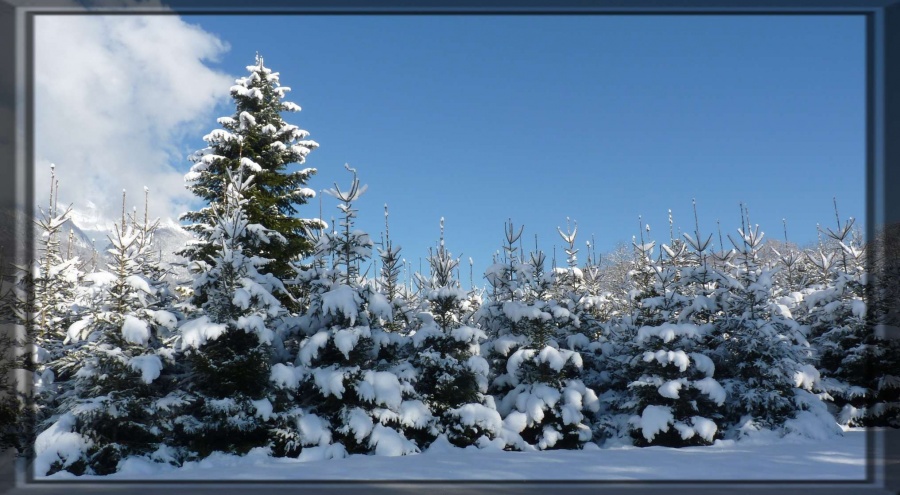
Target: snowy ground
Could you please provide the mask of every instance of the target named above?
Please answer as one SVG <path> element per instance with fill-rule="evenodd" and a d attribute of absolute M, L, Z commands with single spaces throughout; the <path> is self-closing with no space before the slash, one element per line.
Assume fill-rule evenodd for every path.
<path fill-rule="evenodd" d="M 616 480 L 864 480 L 866 464 L 866 437 L 864 429 L 850 429 L 842 436 L 827 440 L 761 438 L 741 441 L 719 441 L 713 446 L 676 449 L 659 447 L 639 448 L 627 446 L 577 451 L 551 451 L 527 453 L 455 448 L 447 444 L 438 444 L 422 454 L 399 457 L 353 456 L 342 459 L 307 461 L 270 457 L 261 449 L 252 451 L 246 456 L 217 455 L 177 468 L 136 459 L 127 460 L 119 473 L 101 478 L 112 480 L 260 480 Z M 69 473 L 57 473 L 48 479 L 75 478 Z M 79 481 L 102 477 L 82 476 Z"/>

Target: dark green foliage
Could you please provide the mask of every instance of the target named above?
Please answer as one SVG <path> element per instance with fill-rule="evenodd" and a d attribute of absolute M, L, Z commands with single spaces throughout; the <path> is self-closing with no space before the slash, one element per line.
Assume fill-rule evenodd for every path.
<path fill-rule="evenodd" d="M 266 446 L 269 440 L 269 428 L 254 421 L 240 413 L 251 408 L 247 400 L 239 400 L 229 404 L 222 403 L 228 399 L 213 399 L 209 397 L 198 397 L 191 405 L 181 410 L 186 417 L 201 418 L 203 426 L 197 429 L 176 426 L 173 445 L 185 448 L 198 458 L 202 459 L 215 452 L 221 452 L 242 455 L 254 448 Z"/>
<path fill-rule="evenodd" d="M 223 398 L 241 395 L 255 397 L 266 387 L 269 374 L 269 357 L 265 347 L 259 345 L 258 335 L 244 331 L 227 331 L 220 337 L 207 343 L 202 347 L 202 351 L 188 352 L 186 356 L 198 378 L 193 386 L 196 391 L 210 397 Z"/>

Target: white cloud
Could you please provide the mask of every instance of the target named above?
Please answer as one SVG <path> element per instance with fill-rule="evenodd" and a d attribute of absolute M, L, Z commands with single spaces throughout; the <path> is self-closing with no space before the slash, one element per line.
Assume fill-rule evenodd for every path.
<path fill-rule="evenodd" d="M 35 198 L 39 206 L 48 203 L 50 163 L 55 163 L 60 185 L 60 204 L 71 204 L 90 215 L 91 204 L 103 223 L 120 218 L 122 188 L 128 191 L 128 207 L 143 208 L 143 187 L 150 187 L 150 214 L 163 218 L 176 218 L 195 199 L 184 187 L 183 175 L 188 165 L 184 150 L 177 147 L 183 136 L 195 136 L 193 143 L 215 126 L 215 106 L 226 101 L 234 78 L 204 65 L 215 60 L 230 48 L 225 42 L 174 15 L 134 16 L 37 16 L 35 24 Z"/>

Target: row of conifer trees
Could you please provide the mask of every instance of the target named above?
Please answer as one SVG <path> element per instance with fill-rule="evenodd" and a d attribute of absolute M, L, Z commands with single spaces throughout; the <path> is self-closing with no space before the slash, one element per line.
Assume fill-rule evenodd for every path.
<path fill-rule="evenodd" d="M 20 350 L 4 366 L 24 368 L 35 378 L 29 394 L 7 388 L 0 409 L 4 442 L 34 456 L 36 473 L 111 474 L 128 455 L 179 464 L 218 452 L 242 454 L 261 446 L 276 455 L 333 458 L 355 453 L 401 455 L 422 451 L 435 442 L 523 451 L 568 448 L 628 439 L 638 445 L 702 445 L 763 430 L 817 436 L 840 434 L 838 424 L 898 426 L 900 359 L 895 342 L 878 337 L 873 325 L 890 319 L 888 284 L 873 284 L 866 266 L 893 273 L 889 257 L 873 263 L 850 218 L 823 232 L 826 240 L 814 248 L 800 249 L 788 243 L 766 242 L 743 206 L 741 227 L 715 250 L 711 236 L 698 230 L 658 243 L 639 235 L 629 256 L 605 262 L 591 253 L 579 264 L 575 230 L 560 231 L 567 258 L 561 267 L 539 250 L 525 252 L 521 226 L 505 225 L 502 250 L 484 275 L 487 286 L 465 290 L 458 279 L 459 264 L 445 244 L 442 221 L 439 241 L 412 285 L 401 282 L 402 258 L 387 229 L 379 245 L 355 226 L 355 203 L 365 190 L 353 168 L 350 188 L 325 191 L 338 199 L 342 219 L 335 225 L 299 218 L 297 209 L 315 195 L 306 185 L 316 170 L 286 171 L 318 146 L 304 131 L 283 121 L 280 112 L 300 109 L 282 98 L 287 90 L 259 58 L 230 90 L 237 109 L 204 139 L 209 146 L 193 155 L 187 184 L 206 206 L 183 216 L 196 240 L 183 251 L 192 279 L 185 285 L 154 254 L 155 221 L 124 210 L 109 239 L 106 269 L 93 268 L 61 251 L 61 231 L 70 211 L 57 207 L 58 185 L 53 185 L 49 208 L 38 218 L 39 256 L 4 285 L 3 318 L 30 330 L 12 349 Z M 378 274 L 360 273 L 373 257 L 378 260 Z"/>

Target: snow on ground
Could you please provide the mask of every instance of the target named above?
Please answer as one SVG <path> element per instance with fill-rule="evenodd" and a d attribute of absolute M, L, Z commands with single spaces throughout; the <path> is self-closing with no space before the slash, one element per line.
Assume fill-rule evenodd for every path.
<path fill-rule="evenodd" d="M 79 481 L 99 478 L 113 480 L 289 480 L 575 480 L 841 480 L 865 480 L 865 429 L 851 429 L 842 436 L 824 441 L 805 440 L 795 437 L 777 440 L 767 437 L 734 441 L 720 441 L 709 447 L 668 448 L 623 446 L 572 451 L 508 452 L 491 449 L 460 449 L 439 441 L 422 454 L 393 457 L 355 455 L 341 459 L 303 461 L 289 458 L 271 458 L 265 449 L 255 449 L 243 457 L 220 454 L 177 468 L 135 458 L 126 460 L 118 473 L 104 477 L 82 476 Z M 64 472 L 53 475 L 48 479 L 75 479 L 73 475 Z"/>

